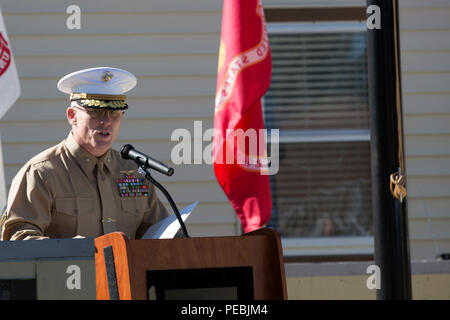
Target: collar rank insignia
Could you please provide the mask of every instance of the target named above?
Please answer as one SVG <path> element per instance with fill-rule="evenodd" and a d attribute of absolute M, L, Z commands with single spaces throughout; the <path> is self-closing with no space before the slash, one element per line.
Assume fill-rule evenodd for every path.
<path fill-rule="evenodd" d="M 149 187 L 145 179 L 140 178 L 136 178 L 136 176 L 128 175 L 123 178 L 116 180 L 117 184 L 119 188 L 119 192 L 122 198 L 133 197 L 138 197 L 149 196 Z"/>

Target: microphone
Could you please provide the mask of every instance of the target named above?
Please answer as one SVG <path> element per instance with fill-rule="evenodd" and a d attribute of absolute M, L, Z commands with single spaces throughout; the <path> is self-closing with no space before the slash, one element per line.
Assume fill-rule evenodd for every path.
<path fill-rule="evenodd" d="M 138 151 L 130 144 L 126 144 L 121 147 L 120 150 L 121 157 L 125 159 L 130 159 L 136 162 L 139 166 L 140 173 L 145 173 L 145 177 L 157 187 L 165 195 L 169 202 L 177 218 L 184 236 L 187 238 L 189 237 L 186 227 L 173 199 L 165 188 L 151 176 L 149 169 L 150 168 L 167 175 L 170 176 L 174 173 L 174 169 L 169 167 L 162 163 Z"/>
<path fill-rule="evenodd" d="M 136 150 L 133 146 L 129 144 L 124 144 L 120 149 L 120 154 L 123 159 L 130 159 L 134 161 L 139 165 L 143 166 L 146 168 L 150 168 L 155 170 L 168 176 L 170 176 L 174 173 L 174 169 L 165 165 L 161 162 L 157 160 L 153 159 L 149 156 Z"/>

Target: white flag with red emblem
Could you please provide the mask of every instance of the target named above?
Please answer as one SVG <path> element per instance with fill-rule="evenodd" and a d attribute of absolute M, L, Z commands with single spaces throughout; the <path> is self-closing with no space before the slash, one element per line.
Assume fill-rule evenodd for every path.
<path fill-rule="evenodd" d="M 10 45 L 2 15 L 1 8 L 0 10 L 0 119 L 5 115 L 8 110 L 16 101 L 20 95 L 20 84 Z M 6 203 L 6 188 L 3 162 L 2 149 L 0 148 L 0 211 Z M 1 147 L 1 138 L 0 140 L 0 145 Z"/>
<path fill-rule="evenodd" d="M 10 45 L 2 15 L 1 8 L 0 11 L 0 119 L 4 116 L 8 109 L 13 105 L 20 95 L 20 85 L 19 80 Z"/>

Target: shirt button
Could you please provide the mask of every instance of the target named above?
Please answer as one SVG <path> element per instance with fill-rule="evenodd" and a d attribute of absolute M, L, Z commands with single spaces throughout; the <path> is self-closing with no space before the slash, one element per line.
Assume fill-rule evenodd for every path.
<path fill-rule="evenodd" d="M 86 162 L 90 162 L 90 159 L 88 158 L 85 159 Z"/>

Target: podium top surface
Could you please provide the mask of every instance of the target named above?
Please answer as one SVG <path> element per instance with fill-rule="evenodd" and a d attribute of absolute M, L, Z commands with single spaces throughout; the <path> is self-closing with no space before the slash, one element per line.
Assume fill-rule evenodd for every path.
<path fill-rule="evenodd" d="M 5 261 L 44 258 L 80 257 L 90 257 L 94 258 L 95 252 L 95 247 L 94 238 L 85 238 L 83 239 L 56 239 L 32 240 L 0 241 L 0 261 Z"/>

